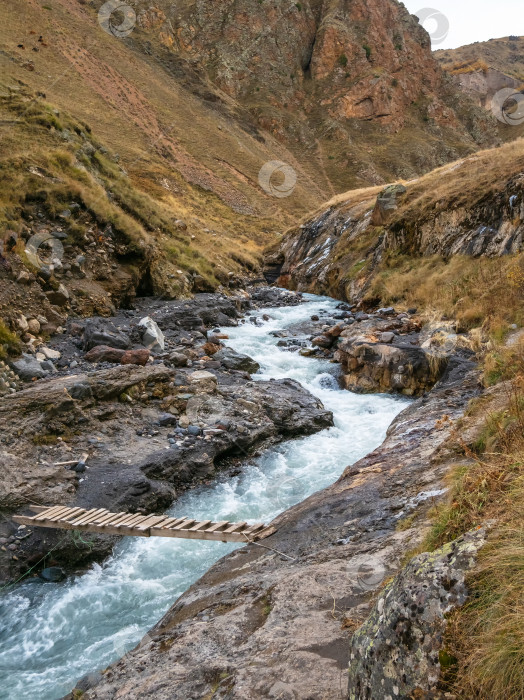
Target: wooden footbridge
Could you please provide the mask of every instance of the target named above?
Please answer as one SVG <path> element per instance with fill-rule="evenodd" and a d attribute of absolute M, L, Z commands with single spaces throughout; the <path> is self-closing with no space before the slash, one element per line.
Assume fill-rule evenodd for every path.
<path fill-rule="evenodd" d="M 226 542 L 253 542 L 266 538 L 276 529 L 262 524 L 249 525 L 245 522 L 232 523 L 228 521 L 214 522 L 210 520 L 198 520 L 185 517 L 154 516 L 123 513 L 112 513 L 104 509 L 88 509 L 59 506 L 49 507 L 31 506 L 34 516 L 14 516 L 13 520 L 20 524 L 35 527 L 55 528 L 69 530 L 80 530 L 100 534 L 148 537 L 153 536 L 208 540 Z"/>

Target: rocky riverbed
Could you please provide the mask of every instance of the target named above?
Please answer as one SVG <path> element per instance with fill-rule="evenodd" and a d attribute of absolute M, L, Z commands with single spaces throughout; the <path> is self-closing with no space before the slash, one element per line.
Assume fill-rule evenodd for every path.
<path fill-rule="evenodd" d="M 460 461 L 454 435 L 454 424 L 463 415 L 469 400 L 480 393 L 476 366 L 466 359 L 453 358 L 433 390 L 403 411 L 393 423 L 382 446 L 346 470 L 337 482 L 283 513 L 273 522 L 278 531 L 264 542 L 265 547 L 250 545 L 220 560 L 180 598 L 137 648 L 102 673 L 83 679 L 79 685 L 88 699 L 131 698 L 196 698 L 206 697 L 236 699 L 281 698 L 287 700 L 347 697 L 351 635 L 369 615 L 375 592 L 401 569 L 404 555 L 420 543 L 427 525 L 427 511 L 446 492 L 444 478 L 451 465 Z M 432 610 L 433 619 L 422 622 L 402 598 L 403 584 L 396 585 L 398 598 L 388 596 L 388 617 L 381 617 L 381 607 L 352 646 L 351 698 L 382 697 L 380 687 L 397 688 L 396 697 L 438 697 L 438 651 L 446 612 L 464 597 L 459 585 L 481 541 L 474 546 L 466 544 L 423 564 L 429 575 L 421 581 L 408 571 L 405 576 L 414 600 L 424 600 L 425 610 Z M 377 662 L 368 653 L 364 635 L 381 642 L 381 655 Z M 407 663 L 396 668 L 386 643 L 388 638 Z M 447 603 L 439 603 L 448 580 L 457 581 L 457 592 L 450 590 Z M 414 645 L 402 646 L 405 635 Z M 424 641 L 418 634 L 424 623 Z"/>
<path fill-rule="evenodd" d="M 228 334 L 214 334 L 212 329 L 256 321 L 256 307 L 262 305 L 296 305 L 302 296 L 271 289 L 259 289 L 229 297 L 203 293 L 188 301 L 169 302 L 143 298 L 132 311 L 121 311 L 116 317 L 74 320 L 47 344 L 37 343 L 12 365 L 19 377 L 9 374 L 18 391 L 11 390 L 0 402 L 2 471 L 0 478 L 0 505 L 5 516 L 0 527 L 0 578 L 7 582 L 24 574 L 29 568 L 60 567 L 67 571 L 110 554 L 115 539 L 108 536 L 91 538 L 88 545 L 63 532 L 14 526 L 9 515 L 25 511 L 28 503 L 54 504 L 65 503 L 86 507 L 98 506 L 117 511 L 150 512 L 165 510 L 183 490 L 214 477 L 218 469 L 236 470 L 244 457 L 282 439 L 310 434 L 332 424 L 332 415 L 298 383 L 289 380 L 253 382 L 250 374 L 258 370 L 257 362 L 222 345 Z"/>
<path fill-rule="evenodd" d="M 2 435 L 5 465 L 2 499 L 9 512 L 23 512 L 26 502 L 66 503 L 140 512 L 163 511 L 191 487 L 213 482 L 219 473 L 235 480 L 246 460 L 284 439 L 313 434 L 333 424 L 333 418 L 294 367 L 321 361 L 320 384 L 336 382 L 361 394 L 379 392 L 420 397 L 395 419 L 382 446 L 345 469 L 339 480 L 279 515 L 274 522 L 277 531 L 266 543 L 239 548 L 212 566 L 200 580 L 188 578 L 183 594 L 139 646 L 103 672 L 93 672 L 79 682 L 71 698 L 82 692 L 88 698 L 147 697 L 288 698 L 345 697 L 349 665 L 351 698 L 384 686 L 406 698 L 416 691 L 433 692 L 438 682 L 438 648 L 446 610 L 466 595 L 461 582 L 483 537 L 424 563 L 429 576 L 416 578 L 418 570 L 404 573 L 412 596 L 402 600 L 402 581 L 372 611 L 375 593 L 400 570 L 405 552 L 418 545 L 425 531 L 427 510 L 446 492 L 444 476 L 459 459 L 455 425 L 480 389 L 468 343 L 448 325 L 423 326 L 414 308 L 402 314 L 390 307 L 366 313 L 342 302 L 317 303 L 315 313 L 299 313 L 296 322 L 280 325 L 264 308 L 301 305 L 302 295 L 260 287 L 229 297 L 202 294 L 189 301 L 138 300 L 134 311 L 123 311 L 113 318 L 75 321 L 45 346 L 55 362 L 33 355 L 26 362 L 44 364 L 45 378 L 25 377 L 26 387 L 7 394 L 0 411 L 15 418 Z M 24 574 L 32 564 L 46 580 L 59 580 L 69 572 L 108 555 L 116 543 L 112 537 L 83 538 L 30 528 L 13 529 L 6 519 L 2 547 L 4 578 Z M 368 640 L 381 645 L 381 659 L 387 657 L 388 643 L 398 632 L 395 620 L 410 625 L 409 601 L 422 599 L 435 613 L 423 629 L 417 622 L 412 634 L 426 637 L 421 655 L 399 639 L 395 642 L 411 671 L 398 678 L 368 654 Z M 239 341 L 237 327 L 243 324 L 257 336 L 269 338 L 286 360 L 275 377 L 250 377 L 260 367 Z M 344 465 L 337 452 L 329 456 L 329 434 L 315 447 L 296 447 L 298 464 L 308 460 L 308 449 L 324 450 L 338 477 Z M 346 415 L 336 429 L 351 443 L 360 441 Z M 89 577 L 80 577 L 70 590 L 88 601 Z M 333 482 L 322 475 L 321 452 L 311 457 L 322 486 Z M 436 604 L 449 577 L 459 582 L 440 606 Z M 279 481 L 282 490 L 297 488 L 296 476 Z M 50 602 L 53 618 L 65 603 L 59 598 Z M 350 638 L 372 610 L 369 620 L 350 646 Z M 13 622 L 13 639 L 25 638 L 25 631 Z M 105 575 L 114 576 L 119 566 L 117 554 Z M 58 674 L 63 654 L 48 661 Z M 229 326 L 237 349 L 226 346 Z M 101 581 L 100 596 L 104 601 L 110 590 Z M 380 420 L 369 418 L 379 436 Z"/>

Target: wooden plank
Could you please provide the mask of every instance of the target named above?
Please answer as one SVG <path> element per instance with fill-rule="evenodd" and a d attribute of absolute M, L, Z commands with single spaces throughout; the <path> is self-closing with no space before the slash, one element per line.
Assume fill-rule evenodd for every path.
<path fill-rule="evenodd" d="M 94 519 L 93 523 L 100 526 L 111 523 L 111 524 L 115 524 L 116 522 L 129 517 L 130 514 L 125 512 L 111 513 L 106 511 L 106 513 L 103 513 L 99 516 Z"/>
<path fill-rule="evenodd" d="M 195 525 L 188 529 L 191 531 L 196 531 L 205 530 L 205 528 L 213 521 L 209 520 L 205 520 L 207 521 L 203 521 L 199 522 Z"/>
<path fill-rule="evenodd" d="M 257 534 L 253 539 L 256 540 L 263 539 L 269 536 L 275 532 L 276 532 L 276 528 L 271 526 L 266 528 Z"/>
<path fill-rule="evenodd" d="M 51 508 L 50 508 L 33 517 L 34 522 L 38 522 L 38 521 L 52 518 L 56 514 L 69 511 L 69 507 L 63 506 L 56 506 Z"/>
<path fill-rule="evenodd" d="M 114 527 L 118 527 L 117 528 L 121 527 L 125 524 L 126 528 L 137 525 L 142 522 L 148 518 L 148 516 L 134 514 L 136 515 L 128 521 L 125 521 Z"/>
<path fill-rule="evenodd" d="M 181 519 L 179 518 L 168 517 L 163 523 L 162 521 L 162 527 L 168 527 L 186 518 Z"/>
<path fill-rule="evenodd" d="M 173 529 L 180 524 L 188 520 L 188 519 L 185 515 L 184 517 L 178 518 L 174 521 L 176 522 L 169 524 L 171 525 L 163 526 L 171 529 Z"/>
<path fill-rule="evenodd" d="M 102 527 L 107 527 L 110 523 L 112 527 L 116 527 L 118 525 L 123 525 L 127 523 L 136 518 L 136 514 L 131 514 L 127 513 L 124 517 L 116 518 L 107 517 L 98 524 Z"/>
<path fill-rule="evenodd" d="M 70 512 L 62 515 L 59 515 L 58 518 L 53 518 L 53 520 L 57 520 L 59 522 L 65 522 L 69 523 L 77 517 L 81 515 L 86 513 L 86 509 L 78 507 L 79 508 L 70 509 Z"/>
<path fill-rule="evenodd" d="M 207 534 L 208 533 L 215 532 L 223 528 L 230 525 L 230 521 L 220 521 L 222 522 L 214 523 L 211 527 L 206 529 Z"/>
<path fill-rule="evenodd" d="M 92 509 L 86 510 L 85 509 L 79 514 L 77 514 L 72 517 L 72 519 L 68 519 L 68 522 L 70 522 L 70 524 L 75 524 L 80 520 L 90 517 L 94 514 L 95 510 L 96 509 Z"/>
<path fill-rule="evenodd" d="M 75 526 L 80 527 L 93 526 L 97 524 L 98 520 L 107 515 L 108 511 L 105 509 L 97 509 L 94 513 L 76 521 L 75 522 Z"/>
<path fill-rule="evenodd" d="M 167 537 L 171 537 L 185 539 L 192 539 L 213 541 L 222 542 L 228 541 L 235 542 L 242 542 L 246 543 L 246 539 L 237 534 L 225 535 L 223 532 L 219 531 L 209 533 L 204 530 L 194 531 L 187 529 L 170 529 L 156 528 L 152 527 L 150 530 L 150 536 Z"/>
<path fill-rule="evenodd" d="M 247 522 L 243 522 L 239 523 L 233 524 L 231 526 L 223 531 L 226 534 L 230 534 L 235 533 L 243 529 L 247 524 Z"/>
<path fill-rule="evenodd" d="M 197 522 L 195 519 L 187 519 L 172 529 L 178 531 L 183 529 L 187 529 Z"/>
<path fill-rule="evenodd" d="M 108 527 L 115 527 L 126 521 L 130 519 L 130 514 L 126 513 L 119 513 L 114 515 L 114 517 L 110 518 L 105 518 L 102 523 L 96 525 L 99 527 L 103 530 Z"/>
<path fill-rule="evenodd" d="M 166 516 L 150 516 L 147 520 L 141 523 L 137 527 L 138 530 L 143 530 L 147 529 L 152 526 L 156 526 L 159 527 L 162 522 L 166 520 Z"/>
<path fill-rule="evenodd" d="M 243 532 L 241 533 L 249 538 L 253 537 L 255 533 L 259 532 L 267 527 L 263 524 L 256 524 L 242 531 Z"/>
<path fill-rule="evenodd" d="M 114 525 L 117 521 L 119 522 L 130 517 L 130 514 L 126 513 L 120 513 L 116 514 L 108 513 L 96 519 L 95 525 L 101 527 L 105 526 L 105 524 L 110 522 Z"/>
<path fill-rule="evenodd" d="M 13 522 L 29 526 L 35 526 L 35 523 L 32 517 L 28 516 L 26 516 L 16 515 L 12 517 Z"/>
<path fill-rule="evenodd" d="M 31 506 L 39 509 L 36 516 L 14 516 L 13 520 L 18 523 L 35 526 L 63 529 L 82 529 L 106 534 L 140 536 L 145 537 L 154 536 L 229 542 L 246 543 L 267 537 L 274 533 L 276 528 L 259 523 L 248 526 L 246 522 L 233 523 L 226 521 L 214 522 L 210 520 L 198 520 L 185 517 L 175 517 L 164 515 L 150 515 L 123 513 L 111 513 L 103 508 L 95 508 L 87 509 L 79 507 L 63 506 L 44 507 L 40 506 Z"/>
<path fill-rule="evenodd" d="M 49 507 L 47 506 L 42 506 L 34 504 L 30 504 L 32 505 L 29 505 L 29 509 L 34 513 L 38 514 L 49 509 Z"/>

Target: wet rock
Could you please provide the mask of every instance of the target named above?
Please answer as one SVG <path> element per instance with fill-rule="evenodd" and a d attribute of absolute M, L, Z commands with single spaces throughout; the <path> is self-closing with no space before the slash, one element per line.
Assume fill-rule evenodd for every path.
<path fill-rule="evenodd" d="M 368 619 L 352 638 L 350 650 L 348 700 L 361 700 L 365 698 L 396 698 L 408 700 L 414 697 L 434 697 L 440 675 L 439 653 L 442 649 L 447 615 L 451 610 L 464 604 L 468 596 L 464 575 L 475 565 L 477 552 L 485 542 L 485 530 L 475 530 L 431 553 L 424 553 L 414 558 L 382 592 Z"/>
<path fill-rule="evenodd" d="M 344 372 L 343 382 L 346 388 L 356 392 L 396 392 L 411 396 L 417 396 L 423 394 L 437 382 L 446 368 L 448 358 L 427 354 L 423 349 L 409 345 L 394 345 L 368 342 L 363 340 L 343 339 L 335 354 L 335 358 L 341 362 Z"/>
<path fill-rule="evenodd" d="M 77 682 L 74 690 L 77 690 L 84 694 L 88 690 L 96 685 L 104 677 L 100 671 L 96 673 L 90 673 L 83 677 Z"/>
<path fill-rule="evenodd" d="M 138 325 L 142 333 L 142 343 L 148 348 L 154 352 L 162 352 L 165 348 L 165 340 L 164 335 L 157 323 L 151 317 L 145 317 L 140 320 Z"/>
<path fill-rule="evenodd" d="M 333 345 L 334 339 L 326 334 L 321 335 L 316 337 L 312 339 L 312 344 L 317 347 L 328 349 Z"/>
<path fill-rule="evenodd" d="M 204 331 L 206 327 L 211 328 L 218 326 L 229 326 L 236 325 L 241 310 L 247 307 L 248 299 L 238 299 L 207 293 L 197 293 L 190 302 L 186 301 L 173 302 L 158 318 L 163 328 Z"/>
<path fill-rule="evenodd" d="M 54 567 L 49 567 L 42 570 L 39 575 L 44 581 L 51 582 L 59 582 L 65 579 L 66 577 L 65 571 L 60 567 L 52 566 Z"/>
<path fill-rule="evenodd" d="M 87 466 L 84 460 L 79 460 L 72 468 L 72 469 L 75 473 L 80 474 L 85 472 L 87 468 Z"/>
<path fill-rule="evenodd" d="M 221 364 L 228 369 L 245 371 L 251 374 L 255 373 L 260 369 L 260 365 L 254 360 L 248 356 L 237 352 L 231 348 L 225 347 L 214 354 L 214 359 L 220 361 Z"/>
<path fill-rule="evenodd" d="M 127 350 L 130 346 L 131 342 L 129 337 L 124 333 L 117 329 L 113 323 L 105 319 L 94 318 L 87 321 L 84 331 L 84 349 L 89 350 L 97 346 L 103 345 L 119 349 Z"/>
<path fill-rule="evenodd" d="M 478 375 L 473 366 L 457 365 L 447 368 L 445 377 L 426 398 L 412 403 L 393 423 L 383 445 L 346 470 L 338 481 L 278 516 L 274 523 L 277 532 L 263 543 L 275 551 L 249 545 L 221 559 L 183 594 L 149 634 L 155 648 L 137 648 L 126 655 L 125 663 L 115 662 L 89 696 L 90 700 L 109 700 L 118 695 L 140 698 L 149 697 L 154 683 L 157 700 L 172 700 L 174 686 L 181 698 L 200 698 L 215 693 L 217 676 L 205 677 L 201 670 L 208 667 L 211 652 L 222 668 L 233 669 L 235 683 L 224 691 L 230 700 L 250 698 L 341 698 L 341 678 L 346 677 L 349 653 L 348 627 L 356 628 L 369 615 L 371 595 L 378 595 L 386 577 L 394 576 L 406 551 L 417 547 L 424 532 L 418 525 L 406 531 L 398 531 L 399 490 L 403 496 L 441 488 L 443 473 L 457 462 L 455 452 L 443 463 L 441 453 L 452 437 L 453 425 L 462 416 L 471 398 L 478 394 Z M 156 467 L 170 476 L 180 469 L 180 452 L 165 450 Z M 294 406 L 297 398 L 290 386 L 278 386 L 278 393 L 264 400 L 261 396 L 244 396 L 260 405 L 275 404 L 274 396 L 283 395 Z M 452 419 L 437 431 L 435 422 L 445 413 Z M 358 699 L 386 700 L 386 692 Z M 222 439 L 225 452 L 232 447 L 226 433 Z M 297 414 L 289 416 L 288 421 L 297 423 Z M 231 629 L 235 635 L 235 644 L 231 644 Z M 209 619 L 202 625 L 203 614 Z"/>

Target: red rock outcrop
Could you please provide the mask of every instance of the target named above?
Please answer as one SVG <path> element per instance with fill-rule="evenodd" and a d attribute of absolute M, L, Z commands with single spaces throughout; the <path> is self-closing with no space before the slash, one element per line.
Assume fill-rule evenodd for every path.
<path fill-rule="evenodd" d="M 176 8 L 171 19 L 175 29 L 177 50 L 194 64 L 204 70 L 216 86 L 246 106 L 262 127 L 287 144 L 327 152 L 334 168 L 344 167 L 367 181 L 383 182 L 381 170 L 369 155 L 378 147 L 397 140 L 396 136 L 405 129 L 410 130 L 411 140 L 403 136 L 405 159 L 397 164 L 397 171 L 413 172 L 445 159 L 444 150 L 449 150 L 448 137 L 453 129 L 463 144 L 473 145 L 474 141 L 464 124 L 463 108 L 473 119 L 476 140 L 483 140 L 483 129 L 489 130 L 487 116 L 482 117 L 458 98 L 456 91 L 432 55 L 429 35 L 403 5 L 392 0 L 336 0 L 326 3 L 310 0 L 298 3 L 237 2 L 216 0 L 212 3 L 190 2 Z M 362 162 L 367 160 L 370 170 L 362 169 Z"/>

